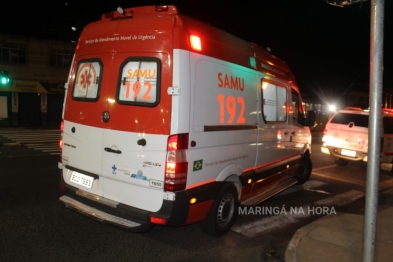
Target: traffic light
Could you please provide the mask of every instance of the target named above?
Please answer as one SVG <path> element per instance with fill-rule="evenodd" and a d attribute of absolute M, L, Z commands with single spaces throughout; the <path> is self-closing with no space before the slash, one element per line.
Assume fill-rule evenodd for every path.
<path fill-rule="evenodd" d="M 8 71 L 1 70 L 0 73 L 0 85 L 3 86 L 7 86 L 9 82 Z"/>

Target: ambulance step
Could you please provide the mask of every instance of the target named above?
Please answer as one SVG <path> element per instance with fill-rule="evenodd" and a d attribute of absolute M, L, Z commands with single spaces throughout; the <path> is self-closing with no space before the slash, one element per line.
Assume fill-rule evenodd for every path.
<path fill-rule="evenodd" d="M 298 182 L 296 179 L 292 178 L 290 179 L 285 181 L 277 185 L 270 188 L 264 192 L 240 203 L 243 205 L 256 205 L 277 194 L 294 185 Z"/>
<path fill-rule="evenodd" d="M 108 223 L 135 232 L 139 232 L 146 231 L 151 228 L 152 224 L 148 223 L 143 224 L 135 222 L 130 220 L 115 216 L 91 207 L 84 204 L 74 199 L 64 195 L 59 198 L 59 201 L 63 203 L 67 208 L 77 211 L 82 214 L 89 217 L 93 218 L 99 221 L 104 223 Z"/>

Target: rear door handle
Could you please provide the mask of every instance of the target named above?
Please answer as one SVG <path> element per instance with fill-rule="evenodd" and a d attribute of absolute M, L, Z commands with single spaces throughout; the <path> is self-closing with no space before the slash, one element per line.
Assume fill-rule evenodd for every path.
<path fill-rule="evenodd" d="M 119 154 L 123 153 L 119 150 L 115 150 L 107 147 L 103 149 L 107 152 Z"/>

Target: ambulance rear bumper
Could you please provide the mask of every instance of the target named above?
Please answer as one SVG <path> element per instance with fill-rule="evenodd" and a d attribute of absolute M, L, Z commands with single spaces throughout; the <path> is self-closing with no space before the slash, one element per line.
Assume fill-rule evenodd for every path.
<path fill-rule="evenodd" d="M 151 228 L 152 225 L 149 223 L 140 223 L 113 215 L 107 213 L 97 209 L 84 204 L 70 197 L 64 195 L 59 198 L 59 201 L 63 203 L 66 207 L 92 218 L 104 223 L 106 223 L 124 228 L 125 229 L 130 230 L 136 232 L 141 232 L 146 231 Z"/>
<path fill-rule="evenodd" d="M 345 159 L 351 161 L 362 161 L 367 162 L 367 154 L 366 152 L 358 151 L 353 151 L 355 155 L 353 156 L 348 156 L 343 154 L 343 149 L 341 148 L 334 147 L 330 146 L 322 145 L 321 150 L 322 153 L 329 154 L 334 158 L 338 158 Z"/>
<path fill-rule="evenodd" d="M 177 226 L 191 223 L 199 221 L 205 218 L 216 195 L 222 185 L 222 182 L 211 183 L 191 189 L 174 192 L 173 198 L 163 200 L 161 208 L 157 211 L 153 212 L 126 205 L 121 203 L 92 194 L 65 183 L 60 171 L 60 186 L 65 194 L 59 198 L 59 202 L 68 208 L 104 223 L 112 225 L 134 232 L 142 232 L 147 231 L 156 223 L 152 223 L 151 219 L 165 221 L 162 225 Z M 194 205 L 190 205 L 190 199 L 195 198 L 200 201 Z"/>

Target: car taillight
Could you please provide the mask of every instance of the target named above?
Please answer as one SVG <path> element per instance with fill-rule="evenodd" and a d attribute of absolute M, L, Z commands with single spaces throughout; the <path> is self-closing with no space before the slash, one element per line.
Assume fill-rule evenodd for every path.
<path fill-rule="evenodd" d="M 166 162 L 165 177 L 165 183 L 164 185 L 165 191 L 169 191 L 173 192 L 175 191 L 184 190 L 186 186 L 188 165 L 187 159 L 188 143 L 188 134 L 180 134 L 176 135 L 168 136 L 167 152 Z"/>
<path fill-rule="evenodd" d="M 323 134 L 323 135 L 327 135 L 327 129 L 324 129 Z"/>
<path fill-rule="evenodd" d="M 63 137 L 64 124 L 64 120 L 62 120 L 60 124 L 60 128 L 61 134 L 60 132 L 59 148 L 62 149 L 63 147 L 63 141 L 62 137 Z M 60 153 L 60 163 L 62 163 L 62 156 Z"/>

